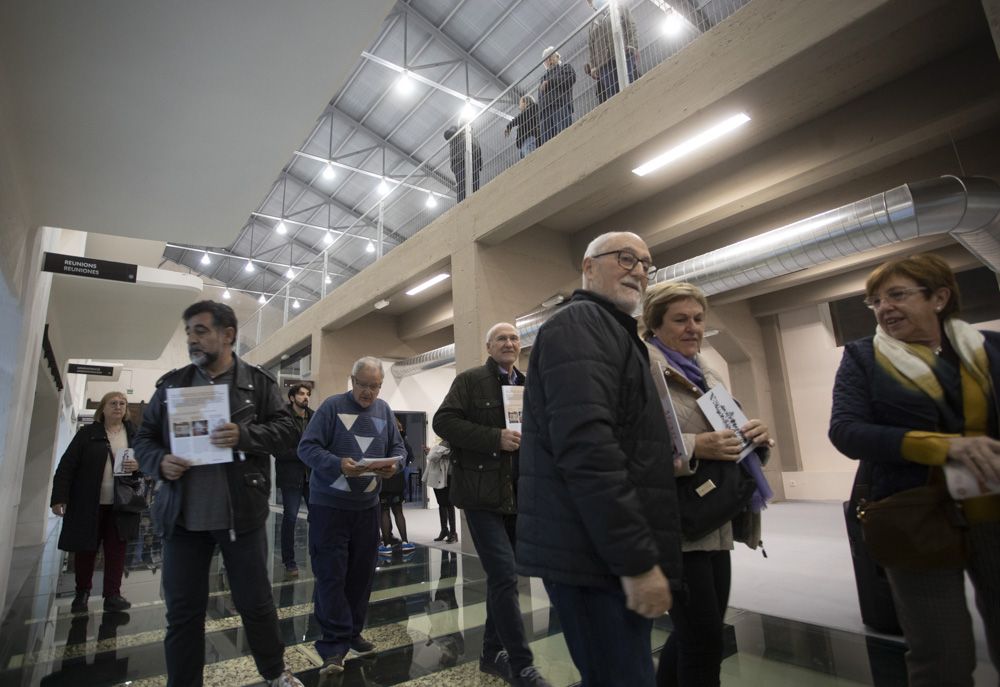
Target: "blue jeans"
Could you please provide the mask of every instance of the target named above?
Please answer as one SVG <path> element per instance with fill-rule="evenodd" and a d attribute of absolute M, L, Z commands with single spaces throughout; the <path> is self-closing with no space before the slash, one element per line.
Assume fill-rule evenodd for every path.
<path fill-rule="evenodd" d="M 547 593 L 558 614 L 566 643 L 572 658 L 582 677 L 582 687 L 605 687 L 609 685 L 627 685 L 631 687 L 653 687 L 654 675 L 650 643 L 652 621 L 628 610 L 623 592 L 564 584 L 543 579 Z"/>
<path fill-rule="evenodd" d="M 475 547 L 487 576 L 487 616 L 484 632 L 482 656 L 491 658 L 503 649 L 508 652 L 514 674 L 533 664 L 534 659 L 527 642 L 519 603 L 514 553 L 515 543 L 516 515 L 504 515 L 488 511 L 465 509 L 466 521 Z"/>
<path fill-rule="evenodd" d="M 263 526 L 238 536 L 235 542 L 230 540 L 228 531 L 190 531 L 176 524 L 171 537 L 163 539 L 163 561 L 162 580 L 166 609 L 167 631 L 164 643 L 169 687 L 201 687 L 205 657 L 205 619 L 208 600 L 210 566 L 217 545 L 221 550 L 234 604 L 242 619 L 247 639 L 259 673 L 267 680 L 277 678 L 284 669 L 284 646 L 279 633 L 278 620 L 268 576 L 266 533 Z"/>
<path fill-rule="evenodd" d="M 598 75 L 597 95 L 599 103 L 603 102 L 614 95 L 619 91 L 618 77 L 616 63 L 615 59 L 612 59 L 599 68 Z M 634 59 L 631 53 L 626 53 L 626 63 L 629 83 L 634 82 L 637 78 Z"/>
<path fill-rule="evenodd" d="M 281 549 L 282 561 L 286 569 L 297 569 L 297 564 L 295 560 L 294 539 L 295 529 L 301 504 L 305 502 L 308 510 L 308 498 L 304 488 L 287 488 L 281 487 L 283 511 L 281 530 Z"/>
<path fill-rule="evenodd" d="M 314 579 L 314 614 L 321 631 L 321 637 L 315 644 L 317 652 L 324 659 L 334 655 L 346 655 L 351 640 L 359 636 L 364 627 L 375 569 L 379 537 L 379 505 L 357 511 L 332 508 L 314 503 L 309 508 L 309 548 Z"/>
<path fill-rule="evenodd" d="M 532 152 L 537 149 L 536 136 L 527 136 L 519 149 L 521 159 L 522 159 Z"/>
<path fill-rule="evenodd" d="M 543 144 L 554 137 L 560 132 L 572 124 L 573 116 L 572 104 L 565 104 L 554 109 L 543 113 L 540 122 L 540 138 L 539 145 Z"/>

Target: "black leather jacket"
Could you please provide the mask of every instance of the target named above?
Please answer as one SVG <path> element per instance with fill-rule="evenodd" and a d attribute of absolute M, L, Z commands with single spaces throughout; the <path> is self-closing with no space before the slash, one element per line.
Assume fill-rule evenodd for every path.
<path fill-rule="evenodd" d="M 239 445 L 233 450 L 234 462 L 227 464 L 231 511 L 230 536 L 252 530 L 264 524 L 269 511 L 270 481 L 270 454 L 277 454 L 299 441 L 298 432 L 291 417 L 286 412 L 273 377 L 262 369 L 244 362 L 234 355 L 234 383 L 230 387 L 229 399 L 232 421 L 240 426 Z M 169 537 L 180 511 L 185 477 L 174 481 L 164 480 L 160 472 L 160 464 L 170 445 L 166 394 L 168 388 L 190 387 L 196 370 L 194 364 L 168 372 L 158 382 L 156 391 L 144 412 L 141 426 L 135 438 L 134 447 L 143 473 L 156 476 L 160 480 L 151 510 L 158 535 Z"/>
<path fill-rule="evenodd" d="M 464 371 L 456 377 L 447 395 L 432 419 L 434 432 L 450 443 L 453 468 L 450 483 L 450 497 L 455 506 L 477 510 L 485 510 L 508 514 L 516 513 L 517 452 L 505 452 L 500 450 L 501 431 L 505 426 L 499 366 L 491 357 L 483 366 Z M 518 383 L 524 384 L 524 375 L 517 371 Z"/>

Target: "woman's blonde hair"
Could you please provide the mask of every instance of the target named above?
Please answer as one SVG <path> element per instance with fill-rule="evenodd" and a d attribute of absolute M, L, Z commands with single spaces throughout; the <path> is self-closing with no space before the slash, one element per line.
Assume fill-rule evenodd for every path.
<path fill-rule="evenodd" d="M 126 409 L 128 401 L 126 396 L 123 392 L 117 391 L 109 391 L 101 399 L 100 403 L 94 414 L 94 422 L 104 424 L 104 408 L 111 398 L 119 397 L 126 402 Z"/>
<path fill-rule="evenodd" d="M 699 303 L 703 310 L 707 311 L 707 299 L 701 289 L 691 283 L 683 282 L 662 282 L 650 286 L 645 293 L 642 303 L 642 322 L 644 330 L 643 337 L 648 339 L 653 336 L 652 332 L 661 326 L 665 314 L 673 302 L 686 299 L 692 299 Z"/>

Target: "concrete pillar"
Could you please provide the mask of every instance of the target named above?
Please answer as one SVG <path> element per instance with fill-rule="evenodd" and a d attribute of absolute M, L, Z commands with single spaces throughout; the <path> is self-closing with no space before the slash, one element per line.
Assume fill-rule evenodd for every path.
<path fill-rule="evenodd" d="M 16 528 L 14 535 L 14 546 L 30 546 L 44 543 L 49 516 L 49 501 L 51 493 L 51 477 L 54 471 L 55 449 L 53 438 L 58 435 L 59 413 L 59 395 L 51 376 L 44 365 L 39 366 L 21 483 Z"/>

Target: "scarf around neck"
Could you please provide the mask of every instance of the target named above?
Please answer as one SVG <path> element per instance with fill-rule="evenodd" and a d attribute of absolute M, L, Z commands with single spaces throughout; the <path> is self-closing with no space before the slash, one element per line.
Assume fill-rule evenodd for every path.
<path fill-rule="evenodd" d="M 660 340 L 655 335 L 649 340 L 667 359 L 667 360 L 691 382 L 704 391 L 707 391 L 707 384 L 705 380 L 704 374 L 696 360 L 689 358 L 678 352 L 668 347 Z"/>

